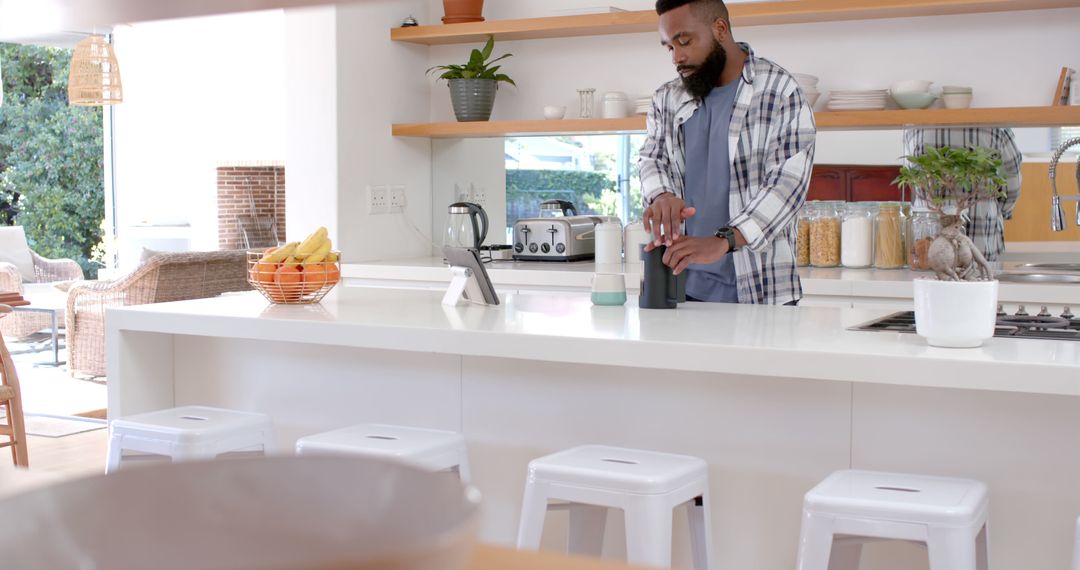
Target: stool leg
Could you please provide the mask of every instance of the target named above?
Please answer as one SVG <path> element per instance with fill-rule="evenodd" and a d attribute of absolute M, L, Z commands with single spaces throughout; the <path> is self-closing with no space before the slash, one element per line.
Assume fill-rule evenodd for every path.
<path fill-rule="evenodd" d="M 123 449 L 122 440 L 122 436 L 114 434 L 109 437 L 107 452 L 106 473 L 111 473 L 116 471 L 119 467 L 121 462 Z"/>
<path fill-rule="evenodd" d="M 547 508 L 547 498 L 542 489 L 530 480 L 527 484 L 525 490 L 517 541 L 517 548 L 523 550 L 539 550 Z"/>
<path fill-rule="evenodd" d="M 976 551 L 977 561 L 976 566 L 978 570 L 989 570 L 989 552 L 990 530 L 990 523 L 987 521 L 976 538 Z"/>
<path fill-rule="evenodd" d="M 833 522 L 831 518 L 818 517 L 804 510 L 796 570 L 828 570 L 833 540 Z"/>
<path fill-rule="evenodd" d="M 608 509 L 604 507 L 574 503 L 570 503 L 569 510 L 568 553 L 573 554 L 587 555 L 597 557 L 601 555 Z"/>
<path fill-rule="evenodd" d="M 461 481 L 466 484 L 470 483 L 471 478 L 469 469 L 467 459 L 463 458 L 460 462 L 456 468 L 458 476 Z"/>
<path fill-rule="evenodd" d="M 701 496 L 687 503 L 687 510 L 694 570 L 708 570 L 711 557 L 711 520 L 709 509 L 708 493 L 706 492 Z"/>
<path fill-rule="evenodd" d="M 672 530 L 672 506 L 654 498 L 642 498 L 625 508 L 627 560 L 629 564 L 667 568 L 671 566 Z"/>
<path fill-rule="evenodd" d="M 928 528 L 928 538 L 927 542 L 930 570 L 976 570 L 977 566 L 976 543 L 976 538 L 971 535 L 969 529 L 932 527 Z"/>

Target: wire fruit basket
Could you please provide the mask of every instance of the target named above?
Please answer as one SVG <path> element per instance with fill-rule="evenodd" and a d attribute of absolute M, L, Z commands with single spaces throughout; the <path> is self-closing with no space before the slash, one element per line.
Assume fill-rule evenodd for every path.
<path fill-rule="evenodd" d="M 264 252 L 251 250 L 247 252 L 247 281 L 273 304 L 307 304 L 318 303 L 340 280 L 340 252 L 333 250 L 327 258 L 335 261 L 326 261 L 310 262 L 300 259 L 293 263 L 272 263 L 262 262 Z"/>

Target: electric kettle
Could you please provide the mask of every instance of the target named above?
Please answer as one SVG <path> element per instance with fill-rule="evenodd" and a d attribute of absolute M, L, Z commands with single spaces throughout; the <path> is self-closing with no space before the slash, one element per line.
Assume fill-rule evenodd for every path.
<path fill-rule="evenodd" d="M 565 217 L 578 215 L 576 209 L 573 203 L 569 201 L 553 199 L 541 202 L 539 218 L 558 217 Z"/>
<path fill-rule="evenodd" d="M 449 205 L 446 227 L 444 234 L 444 246 L 459 247 L 478 249 L 485 240 L 488 230 L 488 218 L 486 213 L 480 205 L 468 202 L 456 202 Z"/>

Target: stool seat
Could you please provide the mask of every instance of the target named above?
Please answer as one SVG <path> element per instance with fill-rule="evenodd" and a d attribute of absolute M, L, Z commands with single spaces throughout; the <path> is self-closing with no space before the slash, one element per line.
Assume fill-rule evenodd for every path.
<path fill-rule="evenodd" d="M 705 461 L 696 457 L 598 445 L 585 445 L 558 452 L 533 460 L 529 465 L 529 478 L 555 479 L 561 483 L 592 487 L 637 494 L 663 494 L 675 491 L 707 477 L 707 465 Z"/>
<path fill-rule="evenodd" d="M 987 570 L 989 563 L 989 502 L 987 486 L 980 481 L 932 476 L 855 470 L 833 472 L 805 495 L 797 565 L 797 570 L 853 570 L 859 567 L 862 539 L 892 539 L 926 543 L 930 570 Z"/>
<path fill-rule="evenodd" d="M 324 453 L 358 455 L 383 458 L 406 463 L 432 471 L 456 470 L 464 481 L 468 480 L 467 456 L 465 440 L 462 434 L 456 432 L 382 424 L 360 424 L 307 436 L 296 441 L 296 454 Z"/>
<path fill-rule="evenodd" d="M 263 414 L 200 406 L 183 406 L 175 408 L 142 413 L 115 419 L 111 423 L 112 429 L 120 429 L 130 436 L 153 436 L 167 435 L 180 442 L 191 441 L 231 433 L 240 430 L 262 427 L 269 419 Z"/>
<path fill-rule="evenodd" d="M 265 414 L 201 406 L 182 406 L 174 408 L 143 413 L 110 420 L 109 427 L 110 433 L 106 471 L 111 472 L 119 468 L 124 450 L 170 456 L 173 460 L 208 459 L 226 453 L 261 447 L 265 454 L 273 449 L 273 431 L 271 419 Z"/>
<path fill-rule="evenodd" d="M 854 470 L 834 472 L 805 495 L 805 506 L 816 512 L 903 522 L 953 524 L 967 524 L 978 518 L 988 503 L 988 490 L 984 483 L 973 480 L 917 475 Z"/>

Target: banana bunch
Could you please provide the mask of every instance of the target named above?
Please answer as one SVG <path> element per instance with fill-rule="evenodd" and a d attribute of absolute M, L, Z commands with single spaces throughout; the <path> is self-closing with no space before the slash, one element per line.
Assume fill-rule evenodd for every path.
<path fill-rule="evenodd" d="M 262 263 L 283 263 L 287 265 L 301 263 L 337 262 L 337 253 L 331 253 L 332 243 L 328 236 L 328 230 L 324 227 L 320 227 L 301 242 L 290 242 L 277 248 L 266 251 L 260 261 Z"/>

